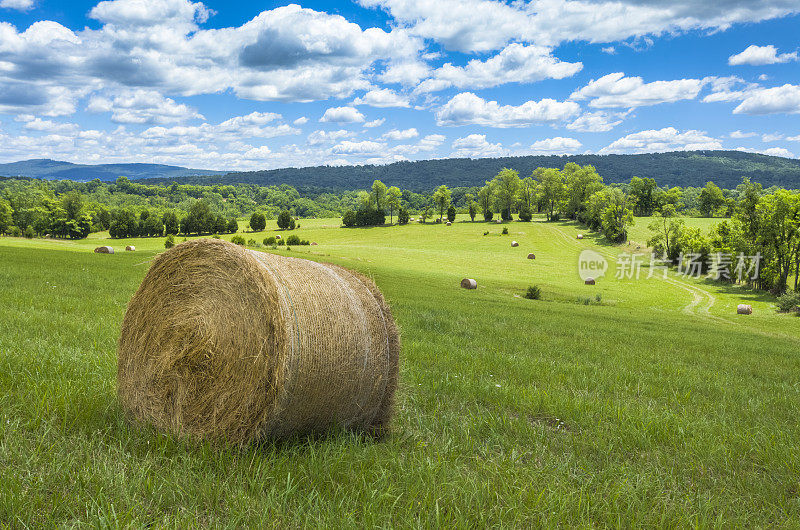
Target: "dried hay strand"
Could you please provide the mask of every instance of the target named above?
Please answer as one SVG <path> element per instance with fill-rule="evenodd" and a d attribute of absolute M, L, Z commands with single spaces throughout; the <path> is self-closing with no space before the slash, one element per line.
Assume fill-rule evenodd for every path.
<path fill-rule="evenodd" d="M 527 255 L 527 259 L 536 259 L 536 257 L 534 253 L 530 253 Z"/>
<path fill-rule="evenodd" d="M 746 315 L 748 315 L 752 314 L 753 310 L 751 305 L 743 304 L 739 304 L 737 307 L 737 314 Z"/>
<path fill-rule="evenodd" d="M 476 280 L 472 279 L 464 278 L 461 282 L 460 286 L 465 289 L 475 289 L 477 288 L 477 284 Z"/>
<path fill-rule="evenodd" d="M 127 251 L 134 251 L 136 250 L 135 246 L 131 245 L 127 245 L 125 249 Z"/>
<path fill-rule="evenodd" d="M 373 281 L 341 267 L 294 258 L 248 251 L 224 240 L 203 239 L 182 243 L 157 256 L 126 311 L 118 348 L 118 395 L 125 410 L 136 419 L 180 435 L 241 445 L 261 439 L 322 432 L 336 426 L 380 435 L 386 432 L 393 413 L 393 400 L 398 381 L 400 337 L 388 306 Z"/>
<path fill-rule="evenodd" d="M 595 279 L 591 277 L 585 279 L 585 285 L 595 285 L 596 283 Z"/>
<path fill-rule="evenodd" d="M 113 247 L 109 246 L 102 246 L 94 248 L 94 252 L 97 253 L 110 254 L 114 254 L 114 250 Z"/>
<path fill-rule="evenodd" d="M 511 244 L 512 247 L 518 247 L 519 245 L 520 244 L 516 241 L 512 241 Z"/>

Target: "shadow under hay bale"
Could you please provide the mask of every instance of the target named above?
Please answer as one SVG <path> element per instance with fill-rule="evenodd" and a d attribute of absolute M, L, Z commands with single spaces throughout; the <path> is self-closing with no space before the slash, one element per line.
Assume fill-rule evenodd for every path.
<path fill-rule="evenodd" d="M 595 279 L 590 277 L 585 279 L 585 285 L 595 285 L 596 283 Z"/>
<path fill-rule="evenodd" d="M 743 304 L 739 304 L 737 307 L 737 314 L 746 315 L 748 315 L 752 314 L 753 310 L 751 305 Z"/>
<path fill-rule="evenodd" d="M 388 306 L 374 283 L 359 274 L 334 265 L 250 251 L 223 240 L 201 239 L 180 244 L 156 257 L 126 312 L 118 348 L 118 394 L 123 407 L 135 418 L 180 435 L 242 445 L 262 438 L 282 438 L 297 434 L 319 433 L 338 427 L 381 435 L 387 430 L 393 411 L 393 400 L 398 381 L 400 338 Z"/>
<path fill-rule="evenodd" d="M 527 256 L 527 259 L 532 259 L 530 260 L 536 259 L 536 258 L 535 254 L 531 253 L 530 252 Z"/>
<path fill-rule="evenodd" d="M 462 288 L 469 289 L 475 289 L 477 288 L 477 284 L 476 280 L 472 279 L 465 278 L 461 281 L 460 285 Z"/>
<path fill-rule="evenodd" d="M 96 253 L 109 254 L 114 254 L 114 250 L 113 247 L 109 246 L 101 246 L 94 249 L 95 254 Z"/>
<path fill-rule="evenodd" d="M 135 246 L 131 245 L 127 245 L 125 249 L 127 251 L 134 251 L 136 250 Z"/>

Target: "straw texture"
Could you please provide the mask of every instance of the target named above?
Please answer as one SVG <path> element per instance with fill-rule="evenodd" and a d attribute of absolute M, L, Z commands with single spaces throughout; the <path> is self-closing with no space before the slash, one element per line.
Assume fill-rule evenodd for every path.
<path fill-rule="evenodd" d="M 739 304 L 737 307 L 737 314 L 749 315 L 753 313 L 752 307 L 751 305 L 743 304 Z"/>
<path fill-rule="evenodd" d="M 467 289 L 475 289 L 477 288 L 477 284 L 476 280 L 472 279 L 464 278 L 461 282 L 461 287 Z"/>
<path fill-rule="evenodd" d="M 384 432 L 390 422 L 398 379 L 400 342 L 398 332 L 384 298 L 370 280 L 344 268 L 293 258 L 253 252 L 221 240 L 197 240 L 180 244 L 157 257 L 128 307 L 119 344 L 118 393 L 123 406 L 138 419 L 179 434 L 240 444 L 267 437 L 320 432 L 335 426 L 376 433 Z"/>
<path fill-rule="evenodd" d="M 97 253 L 114 254 L 114 251 L 113 247 L 109 246 L 101 246 L 95 248 L 93 252 Z"/>

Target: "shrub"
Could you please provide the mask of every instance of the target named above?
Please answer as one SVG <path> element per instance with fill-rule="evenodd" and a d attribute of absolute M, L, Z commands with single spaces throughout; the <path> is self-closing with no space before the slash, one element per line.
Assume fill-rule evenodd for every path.
<path fill-rule="evenodd" d="M 530 222 L 532 218 L 532 214 L 530 210 L 527 206 L 523 206 L 519 211 L 519 217 L 520 221 L 529 222 Z"/>
<path fill-rule="evenodd" d="M 489 231 L 486 231 L 482 234 L 485 236 L 489 234 Z"/>
<path fill-rule="evenodd" d="M 285 240 L 281 239 L 280 239 L 278 240 L 277 241 L 277 245 L 279 246 L 286 245 Z"/>
<path fill-rule="evenodd" d="M 211 237 L 214 239 L 221 239 L 221 237 L 217 234 L 216 234 Z"/>
<path fill-rule="evenodd" d="M 780 311 L 785 312 L 797 311 L 800 312 L 800 292 L 788 292 L 777 298 L 777 304 Z"/>
<path fill-rule="evenodd" d="M 247 243 L 248 246 L 255 247 L 256 245 L 256 240 L 251 238 L 251 239 L 248 240 Z"/>
<path fill-rule="evenodd" d="M 266 226 L 266 218 L 264 214 L 260 212 L 255 212 L 251 215 L 250 222 L 250 229 L 256 232 L 264 230 Z"/>
<path fill-rule="evenodd" d="M 231 238 L 231 242 L 238 245 L 243 246 L 247 243 L 246 242 L 243 236 L 239 235 L 235 235 Z"/>
<path fill-rule="evenodd" d="M 302 240 L 301 242 L 300 240 L 300 245 L 306 246 L 310 245 L 310 241 L 308 240 Z"/>
<path fill-rule="evenodd" d="M 300 237 L 295 234 L 290 234 L 286 239 L 286 245 L 299 245 L 300 243 Z"/>
<path fill-rule="evenodd" d="M 342 215 L 342 220 L 343 226 L 348 227 L 352 227 L 356 226 L 356 212 L 353 210 L 348 210 Z"/>
<path fill-rule="evenodd" d="M 602 299 L 602 295 L 601 293 L 597 293 L 595 297 L 595 300 L 597 303 L 601 303 Z"/>
<path fill-rule="evenodd" d="M 447 212 L 447 218 L 449 222 L 451 222 L 455 221 L 456 217 L 456 211 L 455 207 L 451 204 L 448 209 Z"/>
<path fill-rule="evenodd" d="M 410 217 L 409 213 L 405 208 L 401 208 L 398 213 L 398 224 L 403 225 L 407 224 L 409 221 Z"/>
<path fill-rule="evenodd" d="M 492 221 L 493 217 L 493 212 L 489 210 L 485 210 L 483 213 L 484 219 L 486 221 Z"/>
<path fill-rule="evenodd" d="M 503 227 L 502 232 L 503 235 L 508 235 L 509 233 L 508 229 L 507 227 Z"/>
<path fill-rule="evenodd" d="M 29 224 L 25 229 L 23 233 L 24 237 L 28 239 L 30 239 L 34 238 L 34 231 L 33 229 Z"/>
<path fill-rule="evenodd" d="M 287 245 L 286 248 L 287 251 L 291 251 L 291 247 Z"/>
<path fill-rule="evenodd" d="M 277 221 L 277 226 L 281 229 L 288 229 L 290 230 L 296 228 L 296 223 L 294 219 L 288 210 L 282 210 L 278 216 Z"/>
<path fill-rule="evenodd" d="M 236 218 L 230 218 L 227 223 L 227 231 L 230 233 L 234 233 L 238 232 L 238 222 Z"/>
<path fill-rule="evenodd" d="M 273 236 L 269 236 L 263 240 L 263 244 L 266 246 L 271 246 L 275 245 L 277 239 Z"/>
<path fill-rule="evenodd" d="M 165 249 L 168 249 L 174 247 L 175 243 L 175 239 L 173 234 L 168 234 L 168 235 L 165 240 L 164 245 Z"/>
<path fill-rule="evenodd" d="M 524 297 L 528 299 L 537 300 L 541 299 L 541 288 L 537 285 L 533 285 L 528 287 L 527 291 Z"/>

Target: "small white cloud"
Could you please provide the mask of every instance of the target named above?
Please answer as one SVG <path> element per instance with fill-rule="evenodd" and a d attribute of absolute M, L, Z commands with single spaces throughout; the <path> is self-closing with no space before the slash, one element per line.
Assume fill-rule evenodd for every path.
<path fill-rule="evenodd" d="M 304 116 L 302 116 L 293 121 L 293 125 L 301 126 L 307 123 L 308 122 L 308 118 Z"/>
<path fill-rule="evenodd" d="M 341 107 L 332 107 L 327 109 L 319 121 L 321 122 L 344 123 L 359 123 L 364 122 L 365 118 L 363 114 L 354 107 L 346 106 Z"/>
<path fill-rule="evenodd" d="M 331 148 L 331 153 L 349 155 L 364 155 L 377 153 L 385 150 L 386 144 L 370 141 L 352 142 L 354 141 L 345 140 Z"/>
<path fill-rule="evenodd" d="M 597 108 L 631 108 L 668 103 L 696 98 L 701 89 L 707 84 L 710 80 L 685 79 L 645 83 L 641 77 L 625 77 L 624 73 L 619 72 L 609 74 L 598 79 L 592 80 L 584 87 L 572 93 L 570 100 L 591 100 L 589 106 Z"/>
<path fill-rule="evenodd" d="M 574 153 L 582 147 L 581 142 L 573 138 L 555 137 L 534 142 L 530 147 L 531 151 L 535 154 L 569 154 Z"/>
<path fill-rule="evenodd" d="M 363 97 L 357 98 L 353 101 L 353 105 L 367 105 L 380 108 L 393 107 L 408 107 L 410 104 L 408 98 L 388 88 L 382 89 L 374 89 L 367 92 Z"/>
<path fill-rule="evenodd" d="M 784 148 L 776 147 L 765 149 L 758 149 L 742 147 L 739 147 L 735 149 L 737 151 L 762 154 L 770 156 L 774 156 L 788 158 L 796 158 L 794 154 L 790 151 Z"/>
<path fill-rule="evenodd" d="M 610 47 L 605 47 L 601 48 L 601 50 L 602 52 L 607 54 L 612 55 L 616 54 L 616 48 L 613 46 L 608 46 Z"/>
<path fill-rule="evenodd" d="M 353 133 L 346 130 L 326 131 L 317 130 L 308 135 L 307 141 L 309 145 L 313 145 L 332 144 L 339 140 L 353 135 Z"/>
<path fill-rule="evenodd" d="M 568 129 L 581 132 L 605 132 L 610 130 L 622 123 L 623 119 L 628 113 L 616 113 L 596 112 L 588 113 L 583 114 L 566 126 Z"/>
<path fill-rule="evenodd" d="M 778 141 L 784 139 L 784 135 L 777 133 L 766 133 L 762 135 L 762 142 L 766 143 Z"/>
<path fill-rule="evenodd" d="M 743 94 L 743 100 L 733 111 L 734 114 L 747 114 L 762 115 L 780 113 L 800 113 L 800 85 L 785 84 L 784 86 L 764 89 L 756 89 Z"/>
<path fill-rule="evenodd" d="M 400 130 L 394 129 L 387 132 L 382 136 L 385 139 L 396 141 L 406 140 L 417 137 L 419 134 L 416 128 L 408 128 L 410 129 Z"/>
<path fill-rule="evenodd" d="M 673 127 L 667 127 L 659 130 L 646 130 L 624 136 L 599 151 L 600 154 L 620 153 L 618 154 L 632 153 L 664 152 L 682 150 L 715 150 L 722 149 L 722 145 L 719 140 L 708 136 L 705 131 L 691 130 L 680 132 Z"/>
<path fill-rule="evenodd" d="M 463 157 L 470 158 L 499 156 L 507 154 L 507 150 L 503 148 L 500 143 L 492 144 L 486 140 L 486 135 L 480 134 L 471 134 L 465 137 L 459 138 L 453 141 L 452 146 L 454 150 L 451 156 L 456 157 Z"/>
<path fill-rule="evenodd" d="M 752 132 L 744 132 L 740 130 L 737 130 L 730 133 L 728 137 L 735 139 L 743 139 L 753 137 L 757 135 L 756 133 Z"/>
<path fill-rule="evenodd" d="M 34 2 L 33 0 L 0 0 L 0 8 L 13 9 L 23 11 L 27 11 L 33 8 Z"/>
<path fill-rule="evenodd" d="M 385 121 L 385 118 L 380 118 L 364 123 L 364 127 L 369 128 L 373 128 L 381 126 Z"/>
<path fill-rule="evenodd" d="M 518 106 L 507 105 L 503 106 L 499 105 L 497 101 L 488 101 L 470 92 L 464 92 L 456 95 L 439 110 L 436 115 L 438 125 L 457 126 L 470 124 L 501 128 L 514 127 L 523 127 L 535 124 L 550 124 L 564 121 L 577 115 L 580 111 L 580 107 L 577 103 L 568 101 L 561 102 L 551 99 L 543 99 L 539 101 L 529 101 Z"/>
<path fill-rule="evenodd" d="M 164 97 L 157 91 L 141 89 L 123 91 L 110 97 L 100 96 L 94 96 L 90 99 L 86 108 L 90 112 L 97 113 L 112 112 L 111 119 L 114 123 L 139 124 L 161 124 L 181 122 L 196 118 L 203 119 L 202 115 L 188 105 L 176 103 L 173 99 Z"/>
<path fill-rule="evenodd" d="M 752 65 L 757 66 L 790 62 L 798 60 L 798 52 L 779 54 L 777 48 L 773 45 L 762 46 L 752 45 L 740 53 L 729 57 L 728 61 L 729 65 Z"/>

